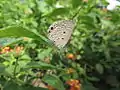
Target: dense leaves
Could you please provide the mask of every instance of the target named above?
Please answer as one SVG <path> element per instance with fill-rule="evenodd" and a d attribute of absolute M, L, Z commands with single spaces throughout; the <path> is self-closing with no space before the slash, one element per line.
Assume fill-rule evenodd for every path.
<path fill-rule="evenodd" d="M 64 86 L 62 82 L 57 76 L 51 75 L 46 75 L 43 77 L 43 81 L 47 83 L 53 87 L 59 90 L 62 90 L 60 89 L 65 90 Z"/>
<path fill-rule="evenodd" d="M 120 18 L 120 11 L 118 7 L 112 11 L 108 11 L 104 6 L 106 6 L 109 4 L 104 0 L 103 1 L 97 0 L 0 0 L 0 89 L 3 90 L 14 90 L 12 89 L 19 90 L 46 90 L 52 88 L 59 90 L 75 90 L 78 86 L 82 90 L 120 90 L 120 29 L 120 24 L 119 26 Z M 53 45 L 47 38 L 47 34 L 48 34 L 47 30 L 50 25 L 54 22 L 58 20 L 65 20 L 68 19 L 72 19 L 76 22 L 76 26 L 72 35 L 70 41 L 66 47 L 60 50 Z M 31 84 L 34 78 L 39 78 L 42 83 L 37 83 L 36 87 Z M 70 85 L 66 83 L 72 80 L 72 82 L 78 81 L 77 85 L 71 84 Z M 42 86 L 46 86 L 46 88 Z"/>
<path fill-rule="evenodd" d="M 43 41 L 46 42 L 47 42 L 47 39 L 45 37 L 38 35 L 33 32 L 31 32 L 31 31 L 19 26 L 15 26 L 11 27 L 8 27 L 0 30 L 0 34 L 1 32 L 0 37 L 4 38 L 2 37 L 18 37 L 16 38 L 21 37 L 27 37 L 32 38 L 38 40 L 42 43 Z"/>

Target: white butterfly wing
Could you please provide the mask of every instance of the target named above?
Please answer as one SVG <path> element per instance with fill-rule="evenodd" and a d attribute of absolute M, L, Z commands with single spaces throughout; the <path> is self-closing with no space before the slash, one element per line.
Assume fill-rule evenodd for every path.
<path fill-rule="evenodd" d="M 106 0 L 109 4 L 107 7 L 108 10 L 113 10 L 117 7 L 115 6 L 120 6 L 120 2 L 115 0 Z"/>
<path fill-rule="evenodd" d="M 106 0 L 109 4 L 117 6 L 115 5 L 118 5 L 119 7 L 120 3 L 120 2 L 116 0 Z"/>
<path fill-rule="evenodd" d="M 49 32 L 48 37 L 49 39 L 54 42 L 55 46 L 60 47 L 64 47 L 66 45 L 70 38 L 73 31 L 75 25 L 73 21 L 71 20 L 63 20 L 56 22 L 51 25 L 48 30 L 48 34 Z"/>

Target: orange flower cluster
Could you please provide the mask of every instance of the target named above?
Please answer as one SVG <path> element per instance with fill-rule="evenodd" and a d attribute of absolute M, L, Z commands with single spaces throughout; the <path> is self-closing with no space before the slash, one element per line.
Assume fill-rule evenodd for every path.
<path fill-rule="evenodd" d="M 0 52 L 0 54 L 5 54 L 6 53 L 13 52 L 15 49 L 15 51 L 17 54 L 20 53 L 21 50 L 23 50 L 23 47 L 19 46 L 18 46 L 13 49 L 7 46 L 8 47 L 4 47 Z"/>
<path fill-rule="evenodd" d="M 2 54 L 7 53 L 12 51 L 13 50 L 9 47 L 5 47 L 1 50 L 0 54 Z"/>
<path fill-rule="evenodd" d="M 21 52 L 22 49 L 23 51 L 23 47 L 21 46 L 17 46 L 15 49 L 15 51 L 17 54 Z"/>
<path fill-rule="evenodd" d="M 70 89 L 68 90 L 80 90 L 80 84 L 79 80 L 74 80 L 72 79 L 66 82 L 66 85 L 67 83 L 70 87 Z"/>
<path fill-rule="evenodd" d="M 56 89 L 49 85 L 47 86 L 48 90 L 56 90 Z"/>

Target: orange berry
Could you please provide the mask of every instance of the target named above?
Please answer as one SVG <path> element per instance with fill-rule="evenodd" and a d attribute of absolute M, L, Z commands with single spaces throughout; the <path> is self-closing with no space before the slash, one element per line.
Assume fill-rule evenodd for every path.
<path fill-rule="evenodd" d="M 75 60 L 75 54 L 74 56 L 71 52 L 70 54 L 67 54 L 67 58 L 70 59 Z"/>

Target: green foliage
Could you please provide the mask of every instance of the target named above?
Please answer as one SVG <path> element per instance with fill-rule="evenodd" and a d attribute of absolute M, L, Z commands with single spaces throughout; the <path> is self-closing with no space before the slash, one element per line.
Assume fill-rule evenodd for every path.
<path fill-rule="evenodd" d="M 104 70 L 103 66 L 100 64 L 96 64 L 96 70 L 101 74 L 103 74 Z"/>
<path fill-rule="evenodd" d="M 22 86 L 18 85 L 14 82 L 12 81 L 7 82 L 7 85 L 4 85 L 6 86 L 2 89 L 6 90 L 48 90 L 48 89 L 37 87 L 28 86 L 26 85 L 27 86 Z"/>
<path fill-rule="evenodd" d="M 57 76 L 51 75 L 46 75 L 43 77 L 43 81 L 56 88 L 56 89 L 60 90 L 62 90 L 60 89 L 65 90 L 64 86 L 62 82 Z"/>
<path fill-rule="evenodd" d="M 49 64 L 44 63 L 40 62 L 31 62 L 27 64 L 25 68 L 31 69 L 29 68 L 36 68 L 34 69 L 38 68 L 44 70 L 45 69 L 49 69 L 47 68 L 51 69 L 55 69 L 56 67 Z"/>
<path fill-rule="evenodd" d="M 31 84 L 31 80 L 36 77 L 36 72 L 40 72 L 42 73 L 41 77 L 43 82 L 59 90 L 65 90 L 69 88 L 65 81 L 72 79 L 76 79 L 80 80 L 82 90 L 119 90 L 120 88 L 120 55 L 120 23 L 119 25 L 120 19 L 120 11 L 118 10 L 110 11 L 106 11 L 102 9 L 96 7 L 98 4 L 97 0 L 88 0 L 88 2 L 84 2 L 84 4 L 82 0 L 0 0 L 0 52 L 3 52 L 4 47 L 9 46 L 14 52 L 9 51 L 5 53 L 0 53 L 0 88 L 4 90 L 25 90 L 29 89 L 36 90 L 48 90 L 41 87 L 43 86 L 37 87 L 33 87 Z M 73 18 L 73 15 L 76 23 L 76 26 L 72 35 L 70 43 L 66 47 L 65 52 L 60 52 L 47 38 L 47 30 L 50 25 L 54 22 L 58 20 L 69 19 Z M 23 50 L 17 53 L 15 47 L 22 46 Z M 73 55 L 72 59 L 65 56 L 69 53 L 72 53 Z M 24 40 L 25 37 L 28 37 L 28 39 Z M 103 0 L 103 3 L 107 4 Z"/>
<path fill-rule="evenodd" d="M 11 38 L 7 37 L 9 38 L 5 37 L 7 38 L 1 38 L 0 41 L 0 46 L 5 46 L 3 47 L 8 46 L 11 44 L 16 43 L 24 39 L 22 38 L 16 38 L 18 39 L 14 38 Z"/>
<path fill-rule="evenodd" d="M 19 26 L 15 26 L 6 28 L 0 30 L 0 34 L 1 32 L 0 37 L 4 38 L 2 37 L 18 37 L 16 38 L 20 37 L 18 38 L 23 37 L 27 37 L 32 38 L 38 40 L 42 43 L 43 42 L 47 42 L 47 39 L 40 35 L 38 35 L 33 32 L 31 32 L 31 31 Z"/>

